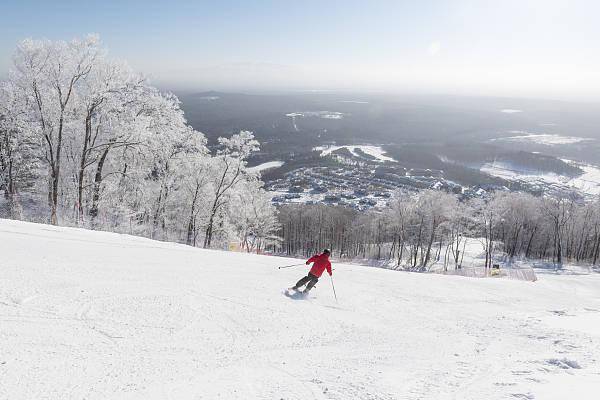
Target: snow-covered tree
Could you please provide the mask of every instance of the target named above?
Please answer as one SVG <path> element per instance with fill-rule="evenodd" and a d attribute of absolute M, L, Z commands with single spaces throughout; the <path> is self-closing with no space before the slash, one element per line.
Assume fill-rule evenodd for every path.
<path fill-rule="evenodd" d="M 245 182 L 238 192 L 232 198 L 230 218 L 237 237 L 241 240 L 241 247 L 249 251 L 261 251 L 265 245 L 277 243 L 280 239 L 276 236 L 276 232 L 279 228 L 279 224 L 275 207 L 271 204 L 271 196 L 262 189 L 260 181 L 252 180 Z"/>
<path fill-rule="evenodd" d="M 409 224 L 414 215 L 415 209 L 415 200 L 401 193 L 397 193 L 388 210 L 386 210 L 386 215 L 389 222 L 389 225 L 393 232 L 392 245 L 392 253 L 396 255 L 397 261 L 397 267 L 401 267 L 405 251 L 408 232 L 409 230 Z"/>
<path fill-rule="evenodd" d="M 39 135 L 44 149 L 44 159 L 47 165 L 49 178 L 48 200 L 50 209 L 50 223 L 57 225 L 58 219 L 59 193 L 61 189 L 61 169 L 63 165 L 63 147 L 73 133 L 73 124 L 76 119 L 76 108 L 78 85 L 90 74 L 102 52 L 98 39 L 94 36 L 89 36 L 82 40 L 76 39 L 71 41 L 25 40 L 18 45 L 14 57 L 15 68 L 10 73 L 10 82 L 21 89 L 24 97 L 22 102 L 27 108 L 25 112 L 28 118 L 29 129 Z"/>
<path fill-rule="evenodd" d="M 224 214 L 223 210 L 230 202 L 232 192 L 234 192 L 238 184 L 244 180 L 247 173 L 246 166 L 246 161 L 249 155 L 254 152 L 259 150 L 259 143 L 255 140 L 252 132 L 247 131 L 243 131 L 238 134 L 234 135 L 230 138 L 219 138 L 220 149 L 218 151 L 212 166 L 211 179 L 211 202 L 205 234 L 204 247 L 210 247 L 217 227 L 222 226 Z M 220 221 L 216 221 L 219 217 Z"/>
<path fill-rule="evenodd" d="M 525 238 L 535 234 L 537 228 L 539 217 L 538 211 L 540 206 L 539 199 L 527 193 L 513 192 L 498 192 L 491 201 L 492 205 L 496 210 L 498 215 L 498 235 L 510 260 L 513 259 L 523 244 Z"/>
<path fill-rule="evenodd" d="M 160 92 L 124 63 L 110 59 L 96 35 L 70 41 L 24 40 L 17 47 L 14 57 L 14 66 L 0 88 L 0 186 L 11 217 L 18 218 L 18 192 L 26 188 L 38 193 L 45 189 L 50 222 L 129 232 L 162 239 L 183 241 L 194 246 L 202 233 L 205 248 L 211 246 L 215 236 L 226 237 L 237 232 L 239 241 L 245 241 L 251 233 L 262 245 L 274 229 L 275 212 L 255 176 L 246 170 L 246 160 L 259 146 L 251 132 L 243 131 L 229 138 L 219 138 L 219 151 L 213 155 L 207 150 L 205 137 L 187 124 L 177 96 Z M 242 230 L 234 228 L 238 216 L 245 213 L 232 207 L 238 199 L 256 215 L 242 218 L 252 226 Z"/>
<path fill-rule="evenodd" d="M 24 191 L 31 192 L 39 178 L 39 156 L 36 138 L 28 128 L 25 119 L 24 107 L 22 103 L 22 96 L 18 94 L 19 89 L 9 82 L 1 82 L 0 87 L 0 190 L 3 190 L 8 209 L 7 216 L 11 218 L 18 219 L 22 217 L 22 207 L 20 196 Z"/>

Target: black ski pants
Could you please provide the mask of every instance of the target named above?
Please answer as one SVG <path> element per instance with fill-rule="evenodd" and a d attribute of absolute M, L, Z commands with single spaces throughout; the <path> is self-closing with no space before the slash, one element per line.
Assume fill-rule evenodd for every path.
<path fill-rule="evenodd" d="M 294 287 L 297 289 L 306 284 L 306 288 L 305 289 L 306 291 L 310 291 L 314 285 L 318 282 L 318 277 L 308 272 L 307 276 L 304 277 L 299 280 Z"/>

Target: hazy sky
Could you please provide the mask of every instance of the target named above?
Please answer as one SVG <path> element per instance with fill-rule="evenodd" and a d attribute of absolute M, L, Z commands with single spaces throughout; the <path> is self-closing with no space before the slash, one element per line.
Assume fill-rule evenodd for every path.
<path fill-rule="evenodd" d="M 240 89 L 347 89 L 519 96 L 600 100 L 600 1 L 590 0 L 474 0 L 420 1 L 380 0 L 208 1 L 97 0 L 93 1 L 39 0 L 0 0 L 0 76 L 8 70 L 15 42 L 26 37 L 64 39 L 97 32 L 112 55 L 128 61 L 134 68 L 151 76 L 153 82 L 175 88 L 231 90 Z"/>

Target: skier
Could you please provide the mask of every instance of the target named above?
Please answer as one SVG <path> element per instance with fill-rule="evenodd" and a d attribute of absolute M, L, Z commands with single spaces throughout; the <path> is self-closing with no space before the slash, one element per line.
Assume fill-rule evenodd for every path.
<path fill-rule="evenodd" d="M 306 294 L 314 287 L 322 273 L 326 269 L 329 275 L 332 276 L 332 271 L 331 264 L 329 260 L 330 253 L 331 253 L 329 249 L 325 249 L 321 254 L 313 256 L 306 261 L 306 265 L 309 265 L 310 263 L 314 263 L 308 274 L 304 277 L 299 280 L 291 289 Z M 304 286 L 307 285 L 303 291 L 300 291 L 300 287 Z"/>

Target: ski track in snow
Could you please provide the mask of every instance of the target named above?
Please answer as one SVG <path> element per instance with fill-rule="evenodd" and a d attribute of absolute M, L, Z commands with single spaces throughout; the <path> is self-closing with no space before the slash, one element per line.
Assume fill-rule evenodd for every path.
<path fill-rule="evenodd" d="M 328 276 L 324 275 L 307 299 L 290 299 L 281 292 L 306 272 L 304 267 L 276 270 L 276 266 L 298 262 L 283 258 L 204 250 L 129 236 L 0 220 L 0 399 L 342 399 L 595 399 L 600 388 L 600 274 L 539 274 L 536 283 L 498 279 L 473 279 L 443 275 L 406 273 L 335 263 L 335 281 L 339 304 L 334 301 Z"/>

